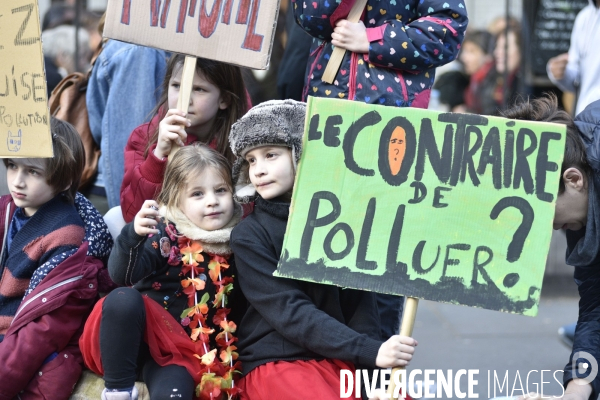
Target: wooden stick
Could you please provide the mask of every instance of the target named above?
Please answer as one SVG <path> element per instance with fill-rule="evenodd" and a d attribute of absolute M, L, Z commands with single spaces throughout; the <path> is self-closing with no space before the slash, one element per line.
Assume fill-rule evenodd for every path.
<path fill-rule="evenodd" d="M 412 297 L 408 297 L 405 304 L 400 332 L 399 334 L 402 336 L 412 336 L 413 330 L 418 304 L 419 299 Z M 393 395 L 395 388 L 395 384 L 393 378 L 398 371 L 404 369 L 404 367 L 397 367 L 392 369 L 392 372 L 390 382 L 387 393 L 391 399 L 395 400 L 400 397 L 394 397 Z M 406 381 L 405 384 L 406 387 Z M 400 390 L 399 393 L 400 396 Z"/>
<path fill-rule="evenodd" d="M 335 47 L 331 55 L 322 77 L 322 81 L 331 84 L 334 80 L 342 63 L 346 50 L 338 47 Z M 358 22 L 367 4 L 367 0 L 356 0 L 346 19 L 350 22 L 354 23 Z M 349 78 L 353 80 L 353 77 Z"/>
<path fill-rule="evenodd" d="M 182 71 L 179 96 L 178 98 L 177 109 L 184 111 L 187 114 L 192 89 L 196 66 L 196 57 L 186 55 Z M 172 158 L 179 149 L 179 146 L 174 143 L 168 158 Z"/>

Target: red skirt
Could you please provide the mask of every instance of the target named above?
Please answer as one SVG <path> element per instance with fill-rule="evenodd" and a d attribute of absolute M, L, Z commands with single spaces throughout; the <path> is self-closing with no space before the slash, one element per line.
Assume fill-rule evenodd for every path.
<path fill-rule="evenodd" d="M 193 342 L 178 322 L 163 308 L 156 302 L 146 296 L 142 296 L 145 305 L 146 315 L 146 327 L 143 340 L 148 344 L 152 358 L 161 366 L 172 365 L 178 365 L 187 369 L 198 386 L 202 377 L 199 372 L 201 368 L 200 360 L 196 358 L 193 354 L 203 354 L 201 347 L 201 342 Z M 99 375 L 104 376 L 101 357 L 99 336 L 102 312 L 103 297 L 95 306 L 85 325 L 79 344 L 85 364 L 89 369 Z"/>

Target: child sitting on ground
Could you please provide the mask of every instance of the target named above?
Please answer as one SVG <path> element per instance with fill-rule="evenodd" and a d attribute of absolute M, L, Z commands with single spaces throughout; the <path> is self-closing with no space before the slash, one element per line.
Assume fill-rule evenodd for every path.
<path fill-rule="evenodd" d="M 84 164 L 84 149 L 77 131 L 68 123 L 51 118 L 51 136 L 54 158 L 9 158 L 3 160 L 7 168 L 7 179 L 10 195 L 0 197 L 0 234 L 3 240 L 0 260 L 0 399 L 40 399 L 67 400 L 80 375 L 82 368 L 82 358 L 78 344 L 83 324 L 98 296 L 98 274 L 112 246 L 112 240 L 100 215 L 82 195 L 76 194 Z"/>
<path fill-rule="evenodd" d="M 230 164 L 224 156 L 204 145 L 196 143 L 180 149 L 168 164 L 158 201 L 146 200 L 134 220 L 123 228 L 109 259 L 109 273 L 117 284 L 134 288 L 118 288 L 97 304 L 87 323 L 80 343 L 86 364 L 91 370 L 104 377 L 106 389 L 102 393 L 102 400 L 135 400 L 138 394 L 134 384 L 138 376 L 146 383 L 152 400 L 176 397 L 181 400 L 192 400 L 195 391 L 200 399 L 215 400 L 231 398 L 238 390 L 233 381 L 238 368 L 234 333 L 238 319 L 245 312 L 245 302 L 234 282 L 235 269 L 229 243 L 231 231 L 242 216 L 242 207 L 234 201 Z"/>
<path fill-rule="evenodd" d="M 272 277 L 281 254 L 289 211 L 297 163 L 300 157 L 306 105 L 292 100 L 266 102 L 254 107 L 232 127 L 230 141 L 233 152 L 239 157 L 234 166 L 235 184 L 246 187 L 236 193 L 250 200 L 253 196 L 246 190 L 254 188 L 257 194 L 254 211 L 232 231 L 232 247 L 238 269 L 240 286 L 249 302 L 249 307 L 241 322 L 239 332 L 239 344 L 244 376 L 240 381 L 241 399 L 340 399 L 340 371 L 344 369 L 405 366 L 411 359 L 417 342 L 410 337 L 393 336 L 385 342 L 379 340 L 379 321 L 374 293 L 282 278 Z"/>

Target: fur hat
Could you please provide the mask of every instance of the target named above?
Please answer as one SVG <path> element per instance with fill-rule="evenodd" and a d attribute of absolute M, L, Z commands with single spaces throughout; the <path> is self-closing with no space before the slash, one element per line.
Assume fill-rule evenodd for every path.
<path fill-rule="evenodd" d="M 248 175 L 249 166 L 244 157 L 246 153 L 255 148 L 270 145 L 285 146 L 292 150 L 294 165 L 299 161 L 302 149 L 302 139 L 306 114 L 306 103 L 289 100 L 276 100 L 264 102 L 252 108 L 232 126 L 229 138 L 231 150 L 238 157 L 233 166 L 233 180 L 236 187 L 236 195 L 243 203 L 254 198 L 255 192 Z"/>

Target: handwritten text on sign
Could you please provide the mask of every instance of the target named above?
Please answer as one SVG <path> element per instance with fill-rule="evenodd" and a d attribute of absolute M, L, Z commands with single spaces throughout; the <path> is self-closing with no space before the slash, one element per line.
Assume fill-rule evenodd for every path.
<path fill-rule="evenodd" d="M 227 62 L 264 70 L 268 65 L 279 4 L 279 1 L 244 0 L 109 0 L 104 36 L 112 38 L 180 53 Z"/>
<path fill-rule="evenodd" d="M 549 248 L 555 202 L 564 147 L 565 127 L 560 125 L 536 123 L 475 115 L 440 113 L 417 109 L 375 106 L 340 100 L 310 98 L 302 159 L 299 167 L 284 247 L 277 275 L 379 292 L 398 294 L 530 315 L 536 314 L 547 253 Z"/>
<path fill-rule="evenodd" d="M 49 126 L 49 113 L 47 105 L 47 97 L 37 3 L 29 0 L 0 1 L 0 157 L 52 157 L 52 150 Z"/>

